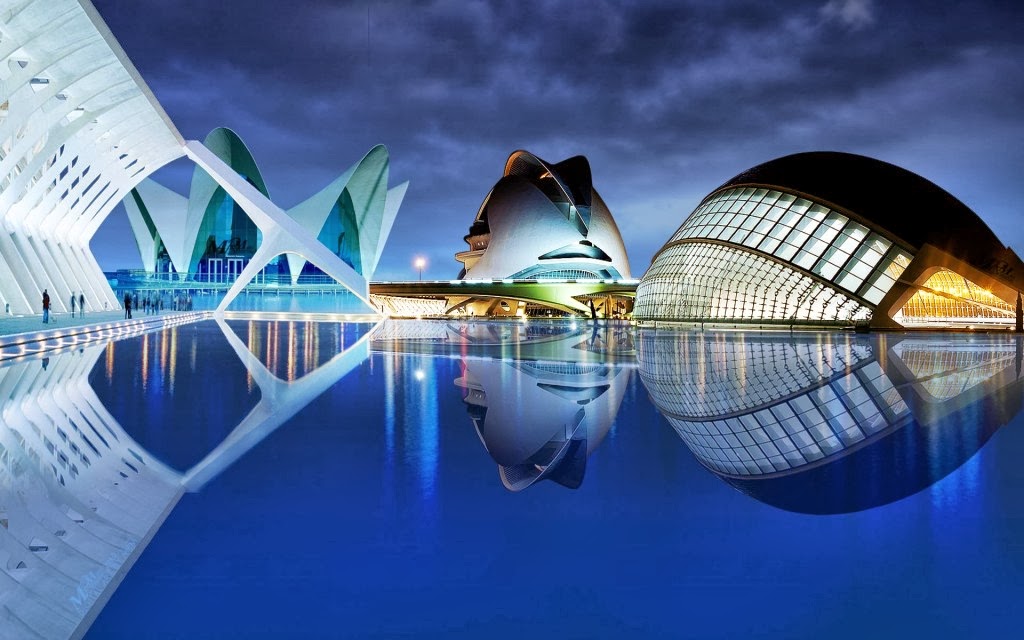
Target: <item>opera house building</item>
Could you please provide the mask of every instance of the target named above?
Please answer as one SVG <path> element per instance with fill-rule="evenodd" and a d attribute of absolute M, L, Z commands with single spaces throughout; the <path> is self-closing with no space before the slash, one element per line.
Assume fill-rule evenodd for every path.
<path fill-rule="evenodd" d="M 576 156 L 557 163 L 549 163 L 526 151 L 515 151 L 507 160 L 503 176 L 486 196 L 465 239 L 470 249 L 457 254 L 456 259 L 465 265 L 459 278 L 566 279 L 591 278 L 628 278 L 630 271 L 622 238 L 607 206 L 593 187 L 589 163 L 584 156 Z"/>
<path fill-rule="evenodd" d="M 726 182 L 705 198 L 655 256 L 637 289 L 634 318 L 642 323 L 654 321 L 770 325 L 850 326 L 868 328 L 932 327 L 937 328 L 1008 327 L 1014 325 L 1017 299 L 1024 275 L 1024 265 L 969 208 L 935 184 L 902 168 L 863 156 L 834 152 L 807 152 L 783 157 L 749 169 Z"/>
<path fill-rule="evenodd" d="M 625 318 L 631 313 L 635 287 L 622 237 L 610 211 L 594 187 L 590 164 L 584 156 L 575 156 L 552 164 L 529 152 L 518 149 L 505 162 L 503 174 L 484 198 L 464 238 L 468 247 L 454 256 L 462 266 L 455 280 L 423 283 L 375 283 L 371 290 L 372 300 L 385 315 L 396 317 L 545 317 L 588 316 L 594 318 Z"/>

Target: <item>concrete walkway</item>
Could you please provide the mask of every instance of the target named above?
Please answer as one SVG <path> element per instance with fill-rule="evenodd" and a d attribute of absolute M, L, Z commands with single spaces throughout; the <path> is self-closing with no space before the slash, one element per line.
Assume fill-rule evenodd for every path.
<path fill-rule="evenodd" d="M 80 327 L 101 323 L 109 323 L 123 319 L 124 312 L 120 310 L 109 310 L 107 311 L 91 312 L 87 311 L 84 317 L 77 312 L 73 319 L 69 313 L 51 313 L 49 324 L 42 324 L 42 315 L 14 316 L 0 316 L 0 336 L 8 336 L 14 334 Z"/>
<path fill-rule="evenodd" d="M 73 319 L 69 313 L 51 314 L 49 324 L 42 324 L 42 315 L 0 317 L 0 360 L 20 357 L 40 352 L 71 347 L 92 340 L 125 336 L 196 321 L 213 315 L 211 311 L 187 312 L 164 312 L 158 315 L 133 314 L 133 319 L 127 320 L 123 318 L 123 311 L 116 310 L 91 313 L 87 312 L 84 317 L 77 313 Z"/>

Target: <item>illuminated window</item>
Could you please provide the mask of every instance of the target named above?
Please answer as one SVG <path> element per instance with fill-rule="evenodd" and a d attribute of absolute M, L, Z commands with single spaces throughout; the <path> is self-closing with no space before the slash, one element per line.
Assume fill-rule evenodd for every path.
<path fill-rule="evenodd" d="M 924 325 L 941 325 L 988 324 L 1009 325 L 1015 322 L 1015 307 L 962 276 L 949 270 L 941 269 L 929 278 L 893 318 L 905 326 Z"/>
<path fill-rule="evenodd" d="M 840 322 L 870 318 L 870 311 L 863 302 L 878 305 L 912 259 L 912 254 L 876 232 L 823 205 L 776 190 L 731 187 L 707 198 L 672 236 L 668 247 L 658 256 L 639 287 L 635 317 L 667 319 L 808 320 Z M 729 253 L 721 248 L 714 250 L 715 259 L 689 246 L 720 246 L 694 242 L 704 238 L 737 245 L 738 252 Z M 790 263 L 826 281 L 828 285 L 776 262 Z M 722 259 L 717 275 L 711 275 L 716 259 Z"/>

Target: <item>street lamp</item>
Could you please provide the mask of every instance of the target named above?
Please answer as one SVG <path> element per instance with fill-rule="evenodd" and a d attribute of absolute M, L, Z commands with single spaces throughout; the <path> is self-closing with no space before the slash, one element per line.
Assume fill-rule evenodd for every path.
<path fill-rule="evenodd" d="M 422 272 L 426 265 L 426 260 L 422 257 L 417 257 L 414 261 L 414 267 L 418 270 L 419 276 L 419 280 L 422 281 Z"/>

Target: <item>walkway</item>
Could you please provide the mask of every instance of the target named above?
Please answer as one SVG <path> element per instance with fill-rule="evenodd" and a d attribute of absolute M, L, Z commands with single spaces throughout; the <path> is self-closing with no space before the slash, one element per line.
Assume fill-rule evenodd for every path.
<path fill-rule="evenodd" d="M 210 316 L 213 312 L 164 312 L 158 315 L 135 314 L 132 320 L 123 319 L 123 311 L 87 312 L 84 317 L 77 313 L 73 319 L 69 313 L 50 314 L 50 323 L 43 325 L 41 315 L 0 317 L 0 361 L 40 352 L 69 347 L 99 338 L 118 337 L 195 321 Z"/>

